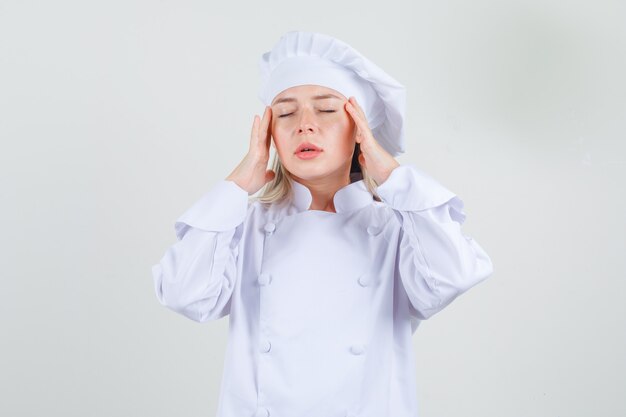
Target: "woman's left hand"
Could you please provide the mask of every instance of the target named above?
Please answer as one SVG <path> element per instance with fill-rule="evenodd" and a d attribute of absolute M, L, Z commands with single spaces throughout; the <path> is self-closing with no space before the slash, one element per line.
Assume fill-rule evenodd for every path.
<path fill-rule="evenodd" d="M 356 125 L 356 142 L 360 144 L 361 153 L 358 158 L 360 163 L 366 168 L 369 174 L 379 186 L 387 179 L 393 170 L 400 165 L 377 141 L 374 137 L 370 129 L 364 112 L 357 102 L 355 97 L 351 97 L 345 104 L 346 111 L 351 115 Z"/>

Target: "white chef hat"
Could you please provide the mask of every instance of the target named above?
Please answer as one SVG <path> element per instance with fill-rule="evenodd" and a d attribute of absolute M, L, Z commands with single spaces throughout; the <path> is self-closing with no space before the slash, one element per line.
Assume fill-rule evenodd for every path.
<path fill-rule="evenodd" d="M 369 126 L 378 143 L 393 156 L 397 156 L 405 151 L 404 140 L 404 122 L 406 99 L 406 88 L 348 44 L 325 34 L 300 31 L 290 31 L 283 35 L 271 50 L 263 54 L 259 61 L 261 84 L 258 96 L 264 104 L 269 106 L 275 97 L 287 88 L 308 84 L 319 85 L 336 90 L 347 98 L 354 96 L 366 115 Z"/>

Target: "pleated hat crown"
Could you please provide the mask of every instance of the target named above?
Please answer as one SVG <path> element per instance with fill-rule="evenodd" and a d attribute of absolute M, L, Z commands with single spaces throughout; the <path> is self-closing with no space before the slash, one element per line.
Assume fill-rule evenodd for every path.
<path fill-rule="evenodd" d="M 347 98 L 354 96 L 366 114 L 369 126 L 378 143 L 393 156 L 397 156 L 405 152 L 404 123 L 406 100 L 406 88 L 351 46 L 342 41 L 327 35 L 319 33 L 299 31 L 290 31 L 283 35 L 271 50 L 262 54 L 258 64 L 262 83 L 258 95 L 263 104 L 270 106 L 274 98 L 287 88 L 305 84 L 319 85 L 336 90 Z"/>

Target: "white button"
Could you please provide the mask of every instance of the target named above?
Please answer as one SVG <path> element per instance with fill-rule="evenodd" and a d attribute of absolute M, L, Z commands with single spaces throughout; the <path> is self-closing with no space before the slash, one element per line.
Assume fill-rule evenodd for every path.
<path fill-rule="evenodd" d="M 374 235 L 378 234 L 380 230 L 378 230 L 380 229 L 376 226 L 371 225 L 367 227 L 367 231 L 370 235 Z"/>
<path fill-rule="evenodd" d="M 255 412 L 254 417 L 269 417 L 270 415 L 269 410 L 268 410 L 265 408 L 260 408 Z"/>
<path fill-rule="evenodd" d="M 268 233 L 272 233 L 275 229 L 275 224 L 271 222 L 269 222 L 264 226 L 264 230 Z"/>
<path fill-rule="evenodd" d="M 356 345 L 352 345 L 350 349 L 353 354 L 358 355 L 362 354 L 365 350 L 365 348 L 363 345 L 359 344 L 354 344 Z"/>
<path fill-rule="evenodd" d="M 269 340 L 264 340 L 261 344 L 261 351 L 264 352 L 269 352 L 271 348 L 271 344 Z"/>
<path fill-rule="evenodd" d="M 368 274 L 362 274 L 358 279 L 359 284 L 364 287 L 368 286 L 370 283 L 370 278 Z"/>
<path fill-rule="evenodd" d="M 271 278 L 269 273 L 261 273 L 258 278 L 258 281 L 260 285 L 266 285 L 270 283 L 271 279 Z"/>

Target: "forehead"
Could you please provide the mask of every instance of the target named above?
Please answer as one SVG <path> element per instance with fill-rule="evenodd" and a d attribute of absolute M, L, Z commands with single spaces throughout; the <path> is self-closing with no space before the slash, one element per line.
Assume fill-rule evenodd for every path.
<path fill-rule="evenodd" d="M 328 87 L 317 85 L 301 85 L 299 86 L 295 86 L 284 90 L 275 97 L 272 102 L 272 105 L 288 102 L 293 102 L 311 100 L 329 99 L 334 100 L 342 100 L 347 101 L 347 98 L 337 91 Z"/>

